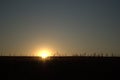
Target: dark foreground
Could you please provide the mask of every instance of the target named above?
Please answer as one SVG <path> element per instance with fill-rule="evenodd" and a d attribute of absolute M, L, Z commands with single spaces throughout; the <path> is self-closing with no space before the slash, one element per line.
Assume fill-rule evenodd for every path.
<path fill-rule="evenodd" d="M 115 58 L 105 57 L 107 58 L 99 57 L 63 57 L 52 57 L 46 60 L 42 60 L 41 58 L 37 57 L 0 57 L 0 80 L 6 80 L 4 79 L 13 80 L 46 80 L 44 79 L 51 80 L 71 80 L 69 79 L 76 80 L 91 80 L 89 79 L 96 80 L 108 80 L 110 79 L 115 80 L 119 78 L 120 76 L 120 58 L 114 57 Z"/>

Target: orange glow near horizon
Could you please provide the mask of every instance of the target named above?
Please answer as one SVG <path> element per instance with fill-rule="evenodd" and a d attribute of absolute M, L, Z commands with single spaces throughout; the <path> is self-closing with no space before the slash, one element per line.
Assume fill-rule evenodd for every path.
<path fill-rule="evenodd" d="M 45 50 L 41 50 L 39 51 L 37 56 L 41 57 L 41 58 L 45 59 L 53 55 L 49 52 L 51 51 Z"/>

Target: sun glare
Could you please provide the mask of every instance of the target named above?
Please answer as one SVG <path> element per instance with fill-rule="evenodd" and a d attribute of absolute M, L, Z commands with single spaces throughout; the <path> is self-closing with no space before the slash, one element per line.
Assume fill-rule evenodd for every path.
<path fill-rule="evenodd" d="M 40 51 L 39 55 L 37 56 L 39 56 L 44 59 L 45 59 L 51 56 L 50 52 L 46 50 L 42 50 L 44 51 Z"/>

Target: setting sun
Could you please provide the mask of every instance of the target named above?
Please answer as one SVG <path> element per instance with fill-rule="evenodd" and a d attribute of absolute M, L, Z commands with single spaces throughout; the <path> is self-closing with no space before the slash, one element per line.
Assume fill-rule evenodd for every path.
<path fill-rule="evenodd" d="M 47 58 L 49 56 L 48 52 L 42 52 L 40 56 L 43 58 Z"/>
<path fill-rule="evenodd" d="M 44 51 L 40 51 L 38 55 L 40 57 L 44 59 L 50 57 L 51 55 L 51 53 L 47 50 L 42 50 Z"/>

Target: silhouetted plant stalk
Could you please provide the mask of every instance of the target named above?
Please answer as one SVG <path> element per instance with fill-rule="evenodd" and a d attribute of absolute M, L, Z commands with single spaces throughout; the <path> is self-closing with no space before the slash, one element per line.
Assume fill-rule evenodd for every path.
<path fill-rule="evenodd" d="M 0 50 L 0 56 L 25 56 L 23 55 L 30 56 L 35 56 L 35 54 L 31 53 L 34 51 L 32 50 L 20 49 L 12 50 L 8 51 L 7 49 L 3 48 L 1 49 Z M 114 53 L 113 52 L 111 53 L 107 53 L 109 52 L 103 53 L 105 52 L 100 51 L 100 53 L 96 52 L 90 53 L 88 54 L 87 52 L 83 51 L 83 53 L 81 52 L 77 53 L 76 51 L 75 54 L 71 55 L 72 56 L 82 56 L 95 57 L 115 57 Z M 63 53 L 57 51 L 51 54 L 54 54 L 51 56 L 69 56 L 68 54 L 70 53 L 61 54 Z"/>

